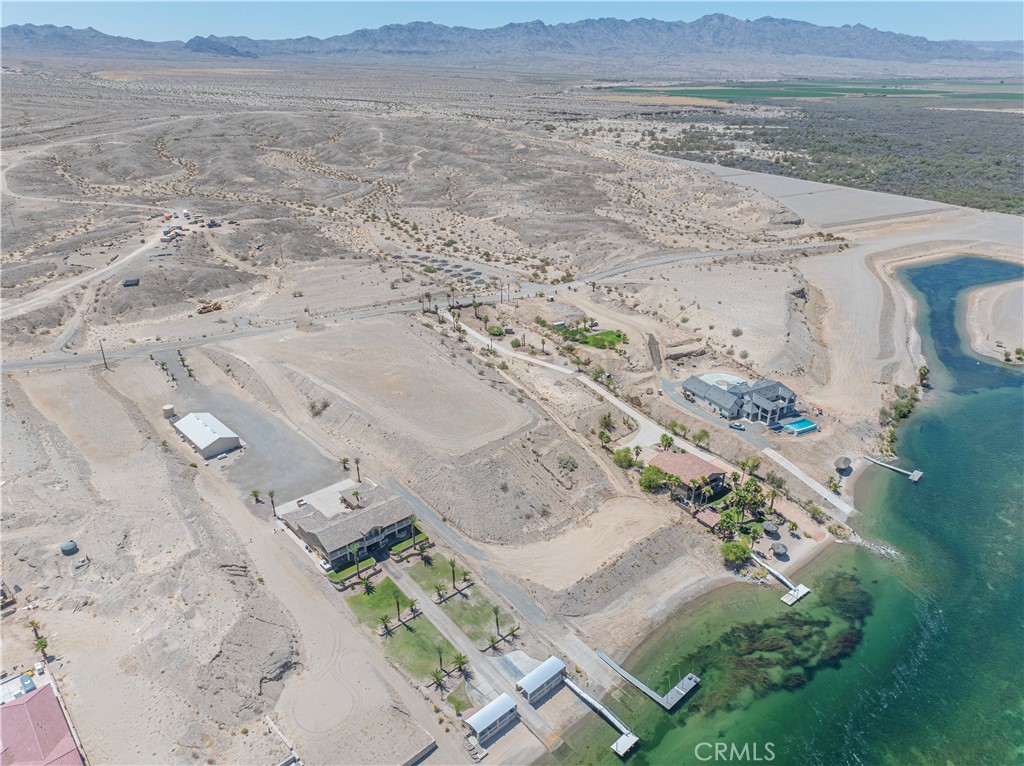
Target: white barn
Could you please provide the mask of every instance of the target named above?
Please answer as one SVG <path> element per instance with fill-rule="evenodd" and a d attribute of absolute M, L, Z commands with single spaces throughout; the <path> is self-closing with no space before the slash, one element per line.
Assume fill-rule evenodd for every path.
<path fill-rule="evenodd" d="M 485 741 L 493 738 L 511 724 L 518 719 L 518 710 L 514 700 L 507 693 L 503 693 L 474 713 L 463 719 L 481 744 Z"/>
<path fill-rule="evenodd" d="M 541 699 L 553 689 L 559 686 L 564 679 L 566 671 L 565 665 L 558 657 L 551 656 L 532 671 L 519 680 L 516 687 L 530 703 Z"/>
<path fill-rule="evenodd" d="M 241 447 L 240 437 L 236 434 L 210 413 L 191 413 L 181 418 L 174 423 L 174 427 L 185 440 L 205 459 L 211 459 Z"/>

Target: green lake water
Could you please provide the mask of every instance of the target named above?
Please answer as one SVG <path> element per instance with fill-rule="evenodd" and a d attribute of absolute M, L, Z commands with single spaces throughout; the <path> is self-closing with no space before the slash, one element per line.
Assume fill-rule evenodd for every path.
<path fill-rule="evenodd" d="M 1022 277 L 1020 265 L 977 258 L 961 258 L 905 269 L 900 276 L 919 302 L 918 325 L 935 388 L 899 432 L 900 460 L 925 472 L 916 486 L 897 473 L 874 467 L 858 483 L 856 503 L 862 512 L 851 522 L 866 538 L 899 550 L 901 557 L 889 560 L 853 545 L 838 545 L 799 573 L 813 593 L 791 609 L 779 602 L 780 591 L 740 584 L 721 589 L 688 606 L 637 647 L 624 665 L 661 693 L 691 669 L 703 678 L 699 689 L 670 715 L 631 687 L 623 687 L 604 700 L 643 740 L 627 761 L 633 766 L 712 763 L 863 764 L 1024 764 L 1024 394 L 1021 371 L 972 354 L 961 333 L 965 289 Z M 547 763 L 613 764 L 620 761 L 609 749 L 617 734 L 596 715 L 589 715 L 565 735 L 565 744 Z M 714 743 L 737 746 L 715 759 Z"/>

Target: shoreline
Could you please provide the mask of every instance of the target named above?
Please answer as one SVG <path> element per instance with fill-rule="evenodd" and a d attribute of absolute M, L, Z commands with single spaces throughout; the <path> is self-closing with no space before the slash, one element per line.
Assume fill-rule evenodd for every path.
<path fill-rule="evenodd" d="M 1003 351 L 1012 353 L 1024 342 L 1024 281 L 1013 280 L 1008 282 L 982 286 L 967 291 L 963 318 L 965 339 L 975 353 L 1001 362 L 1005 361 Z"/>

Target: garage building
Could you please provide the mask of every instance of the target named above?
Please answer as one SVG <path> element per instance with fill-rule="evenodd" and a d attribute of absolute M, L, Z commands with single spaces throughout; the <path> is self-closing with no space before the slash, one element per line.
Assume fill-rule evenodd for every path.
<path fill-rule="evenodd" d="M 179 419 L 174 423 L 174 427 L 185 440 L 205 459 L 211 459 L 241 447 L 240 437 L 236 434 L 210 413 L 191 413 Z"/>

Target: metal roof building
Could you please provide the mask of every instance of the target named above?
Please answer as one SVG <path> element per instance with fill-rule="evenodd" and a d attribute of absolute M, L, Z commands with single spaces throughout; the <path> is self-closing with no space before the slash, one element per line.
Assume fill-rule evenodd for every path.
<path fill-rule="evenodd" d="M 240 437 L 236 434 L 210 413 L 192 413 L 181 418 L 174 423 L 174 427 L 185 440 L 205 459 L 213 458 L 241 447 Z"/>
<path fill-rule="evenodd" d="M 537 667 L 518 681 L 516 687 L 524 696 L 527 700 L 533 702 L 541 698 L 554 688 L 561 684 L 565 674 L 565 665 L 559 658 L 551 656 Z"/>
<path fill-rule="evenodd" d="M 491 738 L 512 722 L 518 718 L 518 710 L 515 702 L 509 694 L 503 693 L 495 699 L 464 720 L 477 737 L 480 742 Z"/>

